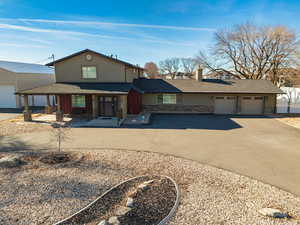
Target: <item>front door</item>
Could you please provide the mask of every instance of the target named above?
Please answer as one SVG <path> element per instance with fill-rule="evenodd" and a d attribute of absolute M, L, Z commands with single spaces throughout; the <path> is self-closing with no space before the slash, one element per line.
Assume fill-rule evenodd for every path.
<path fill-rule="evenodd" d="M 115 117 L 117 112 L 117 97 L 115 96 L 100 96 L 99 99 L 99 114 L 100 116 L 104 116 Z"/>

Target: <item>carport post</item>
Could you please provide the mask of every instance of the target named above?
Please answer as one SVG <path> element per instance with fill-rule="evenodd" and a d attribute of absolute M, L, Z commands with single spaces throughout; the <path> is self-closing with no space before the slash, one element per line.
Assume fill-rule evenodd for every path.
<path fill-rule="evenodd" d="M 45 110 L 46 114 L 52 114 L 53 110 L 52 112 L 52 108 L 50 100 L 50 96 L 48 95 L 46 95 L 47 105 Z"/>
<path fill-rule="evenodd" d="M 61 109 L 61 96 L 59 95 L 57 95 L 57 104 L 56 117 L 56 121 L 59 122 L 63 122 L 63 113 Z"/>
<path fill-rule="evenodd" d="M 32 115 L 31 115 L 32 113 L 30 109 L 29 110 L 29 106 L 28 95 L 24 95 L 23 98 L 24 96 L 24 112 L 23 110 L 24 121 L 32 121 Z"/>

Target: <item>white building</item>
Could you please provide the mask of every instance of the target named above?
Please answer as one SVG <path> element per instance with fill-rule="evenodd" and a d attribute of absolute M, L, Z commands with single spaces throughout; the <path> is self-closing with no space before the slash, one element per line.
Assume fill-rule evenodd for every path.
<path fill-rule="evenodd" d="M 23 105 L 22 99 L 14 93 L 21 90 L 31 89 L 36 87 L 50 84 L 55 82 L 55 77 L 53 68 L 38 64 L 22 63 L 18 62 L 0 61 L 0 108 L 21 108 Z M 29 102 L 31 106 L 46 106 L 46 97 L 44 96 L 35 95 L 30 97 Z"/>

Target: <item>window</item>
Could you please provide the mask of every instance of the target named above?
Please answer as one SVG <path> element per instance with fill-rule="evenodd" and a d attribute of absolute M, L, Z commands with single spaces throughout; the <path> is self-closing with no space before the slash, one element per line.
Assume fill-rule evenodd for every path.
<path fill-rule="evenodd" d="M 85 107 L 85 96 L 83 95 L 72 95 L 72 106 L 75 107 Z"/>
<path fill-rule="evenodd" d="M 83 66 L 82 69 L 82 75 L 83 79 L 96 79 L 97 77 L 97 75 L 96 66 Z"/>
<path fill-rule="evenodd" d="M 256 97 L 253 99 L 258 100 L 263 100 L 263 97 Z"/>
<path fill-rule="evenodd" d="M 176 104 L 176 94 L 161 94 L 163 95 L 158 95 L 158 100 L 157 98 L 158 104 Z"/>
<path fill-rule="evenodd" d="M 233 96 L 228 96 L 227 99 L 230 100 L 234 100 L 236 98 Z"/>

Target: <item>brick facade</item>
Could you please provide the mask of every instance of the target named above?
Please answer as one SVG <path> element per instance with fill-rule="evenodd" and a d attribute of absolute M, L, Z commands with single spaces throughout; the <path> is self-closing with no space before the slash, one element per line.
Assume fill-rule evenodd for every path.
<path fill-rule="evenodd" d="M 170 105 L 164 104 L 160 104 L 156 105 L 143 105 L 142 107 L 144 112 L 156 112 L 175 113 L 213 113 L 213 108 L 212 106 L 202 105 L 189 105 L 173 104 L 175 105 L 169 104 Z"/>

